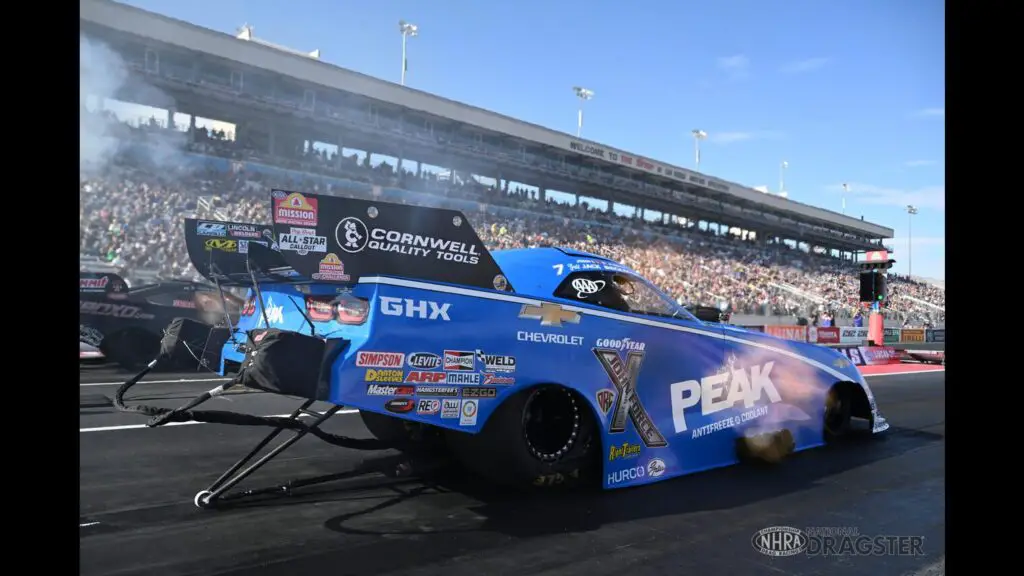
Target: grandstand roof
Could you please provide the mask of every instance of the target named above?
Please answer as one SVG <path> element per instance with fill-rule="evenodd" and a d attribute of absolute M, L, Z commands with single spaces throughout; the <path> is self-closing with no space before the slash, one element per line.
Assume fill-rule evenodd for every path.
<path fill-rule="evenodd" d="M 309 83 L 355 94 L 423 114 L 439 118 L 549 150 L 552 155 L 561 154 L 582 158 L 605 169 L 629 173 L 665 186 L 699 188 L 718 201 L 754 205 L 762 212 L 782 214 L 793 219 L 857 233 L 872 238 L 891 238 L 893 229 L 774 195 L 763 194 L 755 189 L 619 150 L 602 144 L 580 140 L 570 135 L 348 70 L 275 46 L 238 39 L 233 36 L 108 0 L 80 0 L 80 19 L 121 32 L 145 37 L 186 50 L 207 54 Z"/>

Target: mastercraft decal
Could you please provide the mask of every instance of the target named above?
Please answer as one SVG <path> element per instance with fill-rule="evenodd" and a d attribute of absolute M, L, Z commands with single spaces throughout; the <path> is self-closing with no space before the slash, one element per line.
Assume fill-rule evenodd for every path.
<path fill-rule="evenodd" d="M 367 395 L 376 396 L 411 396 L 416 392 L 414 387 L 405 385 L 399 386 L 389 385 L 371 384 L 367 386 Z"/>

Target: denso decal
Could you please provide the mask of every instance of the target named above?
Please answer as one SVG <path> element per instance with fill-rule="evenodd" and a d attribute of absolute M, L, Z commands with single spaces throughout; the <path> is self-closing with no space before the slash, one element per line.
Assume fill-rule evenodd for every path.
<path fill-rule="evenodd" d="M 459 395 L 459 388 L 452 386 L 441 386 L 425 385 L 423 386 L 417 386 L 415 392 L 417 396 L 455 397 Z"/>
<path fill-rule="evenodd" d="M 404 353 L 359 351 L 357 354 L 356 367 L 388 368 L 403 368 L 405 356 Z"/>
<path fill-rule="evenodd" d="M 638 467 L 629 468 L 609 473 L 607 477 L 607 483 L 610 485 L 614 485 L 633 480 L 639 480 L 645 478 L 646 470 L 644 466 L 636 466 Z"/>
<path fill-rule="evenodd" d="M 409 367 L 421 370 L 430 370 L 438 368 L 441 364 L 441 357 L 436 354 L 424 352 L 418 352 L 409 355 L 407 362 L 408 362 Z"/>
<path fill-rule="evenodd" d="M 486 372 L 482 373 L 483 379 L 481 383 L 483 385 L 515 385 L 515 378 L 492 373 Z"/>
<path fill-rule="evenodd" d="M 353 217 L 346 217 L 339 221 L 335 230 L 335 239 L 342 250 L 351 253 L 358 253 L 368 248 L 375 251 L 400 253 L 408 256 L 473 265 L 478 264 L 481 251 L 476 245 L 453 241 L 433 236 L 428 236 L 378 228 L 369 229 L 361 219 Z"/>
<path fill-rule="evenodd" d="M 388 411 L 400 414 L 405 414 L 411 411 L 416 407 L 416 403 L 413 399 L 405 398 L 399 398 L 387 401 L 384 405 L 384 408 Z"/>
<path fill-rule="evenodd" d="M 315 228 L 318 222 L 317 205 L 317 198 L 307 198 L 299 193 L 293 192 L 282 198 L 275 198 L 273 219 L 276 224 L 288 224 Z"/>
<path fill-rule="evenodd" d="M 444 350 L 443 367 L 447 371 L 471 371 L 475 370 L 475 353 L 470 351 L 462 351 Z"/>
<path fill-rule="evenodd" d="M 476 351 L 478 361 L 484 366 L 484 370 L 494 372 L 513 372 L 516 368 L 517 362 L 515 356 L 488 354 L 480 350 Z"/>
<path fill-rule="evenodd" d="M 404 372 L 401 370 L 387 369 L 367 369 L 365 375 L 365 382 L 376 382 L 399 383 L 403 382 L 404 376 Z"/>
<path fill-rule="evenodd" d="M 646 347 L 645 343 L 632 340 L 628 338 L 616 339 L 603 338 L 597 340 L 595 346 L 599 348 L 612 349 L 623 351 L 644 351 Z"/>
<path fill-rule="evenodd" d="M 619 459 L 627 459 L 637 457 L 641 454 L 641 446 L 637 444 L 631 444 L 627 442 L 624 442 L 620 445 L 611 445 L 608 459 L 609 463 Z"/>
<path fill-rule="evenodd" d="M 408 383 L 421 383 L 436 384 L 445 382 L 446 378 L 446 373 L 442 372 L 420 371 L 410 371 L 407 375 L 405 381 Z"/>
<path fill-rule="evenodd" d="M 445 383 L 449 385 L 476 385 L 480 384 L 480 373 L 451 372 L 446 374 L 446 378 Z"/>
<path fill-rule="evenodd" d="M 409 396 L 414 395 L 416 389 L 412 386 L 402 386 L 388 385 L 372 384 L 367 386 L 367 395 L 374 396 Z"/>
<path fill-rule="evenodd" d="M 728 370 L 699 379 L 670 384 L 670 390 L 673 421 L 676 433 L 682 433 L 688 430 L 685 415 L 685 409 L 701 404 L 701 413 L 706 416 L 731 408 L 741 403 L 746 408 L 753 408 L 767 397 L 769 403 L 781 402 L 781 397 L 770 376 L 775 362 L 771 361 L 762 365 Z"/>
<path fill-rule="evenodd" d="M 416 318 L 426 320 L 435 320 L 450 321 L 449 313 L 450 303 L 439 303 L 431 301 L 417 300 L 380 296 L 380 310 L 383 315 L 390 316 L 403 316 L 407 318 Z"/>
<path fill-rule="evenodd" d="M 136 306 L 115 304 L 103 302 L 80 301 L 80 314 L 115 317 L 129 319 L 152 319 L 154 316 L 148 313 L 143 313 L 140 308 Z"/>
<path fill-rule="evenodd" d="M 594 348 L 593 351 L 605 371 L 607 376 L 617 391 L 609 428 L 609 433 L 621 433 L 625 431 L 627 419 L 631 421 L 647 448 L 656 448 L 668 446 L 668 442 L 658 428 L 637 395 L 636 386 L 645 352 L 628 352 L 624 362 L 618 350 Z"/>
<path fill-rule="evenodd" d="M 430 415 L 439 414 L 441 407 L 441 401 L 436 399 L 420 399 L 417 403 L 416 413 L 420 415 Z"/>

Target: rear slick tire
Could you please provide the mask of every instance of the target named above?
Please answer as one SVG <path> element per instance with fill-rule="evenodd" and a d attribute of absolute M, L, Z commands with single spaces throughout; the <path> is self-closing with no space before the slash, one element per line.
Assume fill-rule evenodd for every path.
<path fill-rule="evenodd" d="M 545 385 L 522 391 L 505 400 L 489 418 L 478 435 L 446 429 L 446 439 L 451 453 L 466 469 L 494 485 L 506 488 L 529 490 L 578 487 L 596 484 L 600 467 L 599 454 L 600 442 L 593 414 L 589 406 L 574 392 L 561 386 Z"/>

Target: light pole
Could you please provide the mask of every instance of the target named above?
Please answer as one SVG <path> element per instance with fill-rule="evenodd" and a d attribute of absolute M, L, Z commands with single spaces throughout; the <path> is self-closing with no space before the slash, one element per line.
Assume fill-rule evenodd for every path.
<path fill-rule="evenodd" d="M 694 138 L 695 144 L 695 169 L 699 172 L 700 158 L 700 141 L 705 140 L 708 136 L 706 132 L 702 130 L 698 129 L 693 129 L 691 132 Z"/>
<path fill-rule="evenodd" d="M 402 36 L 402 58 L 401 85 L 404 86 L 406 74 L 408 68 L 407 55 L 407 38 L 418 36 L 418 26 L 400 19 L 399 24 L 399 30 Z"/>
<path fill-rule="evenodd" d="M 780 165 L 779 174 L 779 194 L 782 195 L 785 191 L 785 171 L 788 167 L 788 161 L 782 161 Z"/>
<path fill-rule="evenodd" d="M 907 205 L 906 210 L 908 214 L 908 241 L 907 239 L 908 247 L 908 277 L 912 278 L 912 217 L 918 213 L 918 209 L 912 205 Z"/>
<path fill-rule="evenodd" d="M 577 130 L 576 136 L 580 139 L 583 123 L 583 108 L 585 102 L 593 98 L 594 92 L 591 90 L 578 86 L 574 86 L 573 90 L 579 101 L 578 113 Z"/>
<path fill-rule="evenodd" d="M 849 186 L 847 183 L 843 183 L 842 186 L 843 191 L 842 200 L 842 214 L 845 215 L 846 213 L 846 196 L 849 191 Z"/>

